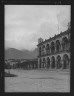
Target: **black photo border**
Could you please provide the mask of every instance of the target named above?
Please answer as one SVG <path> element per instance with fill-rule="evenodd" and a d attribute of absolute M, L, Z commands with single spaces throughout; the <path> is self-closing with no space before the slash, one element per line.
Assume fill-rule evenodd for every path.
<path fill-rule="evenodd" d="M 74 56 L 73 57 L 73 52 L 74 48 L 73 47 L 73 42 L 72 44 L 73 40 L 74 36 L 73 38 L 73 32 L 71 28 L 71 45 L 70 43 L 71 47 L 71 53 L 72 51 L 71 58 L 71 72 L 70 76 L 71 74 L 70 78 L 71 76 L 70 81 L 70 92 L 65 92 L 67 93 L 63 92 L 5 92 L 5 88 L 4 75 L 4 49 L 5 51 L 4 46 L 4 23 L 5 19 L 4 21 L 5 17 L 5 11 L 4 6 L 7 5 L 71 5 L 71 27 L 73 25 L 72 22 L 73 22 L 72 15 L 73 17 L 72 8 L 72 2 L 69 0 L 63 0 L 65 1 L 61 0 L 1 0 L 1 7 L 0 5 L 1 9 L 0 7 L 1 11 L 0 13 L 1 15 L 1 20 L 0 24 L 1 22 L 0 27 L 1 27 L 0 34 L 0 45 L 1 43 L 0 48 L 0 52 L 1 50 L 0 55 L 1 55 L 0 58 L 0 96 L 6 96 L 4 95 L 8 96 L 12 95 L 13 96 L 19 96 L 23 95 L 23 96 L 27 95 L 31 95 L 34 96 L 32 95 L 36 96 L 34 95 L 41 96 L 72 96 L 73 94 L 73 72 L 74 74 L 73 69 L 74 71 L 73 66 L 74 65 L 72 59 Z"/>

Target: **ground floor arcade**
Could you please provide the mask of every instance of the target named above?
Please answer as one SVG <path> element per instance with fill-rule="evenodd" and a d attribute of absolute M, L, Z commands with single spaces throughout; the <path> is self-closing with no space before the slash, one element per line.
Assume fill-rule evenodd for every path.
<path fill-rule="evenodd" d="M 19 68 L 28 69 L 37 69 L 38 67 L 38 61 L 36 60 L 28 60 L 26 61 L 21 63 L 17 63 L 15 66 L 15 68 Z"/>
<path fill-rule="evenodd" d="M 70 53 L 68 53 L 64 52 L 66 53 L 52 55 L 51 56 L 47 56 L 39 57 L 38 60 L 38 66 L 39 68 L 52 69 L 69 69 L 70 67 Z"/>

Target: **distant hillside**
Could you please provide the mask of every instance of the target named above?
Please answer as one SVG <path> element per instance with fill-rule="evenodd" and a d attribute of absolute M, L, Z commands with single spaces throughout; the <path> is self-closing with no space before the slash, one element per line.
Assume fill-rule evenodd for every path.
<path fill-rule="evenodd" d="M 38 53 L 38 49 L 37 48 L 33 51 L 23 50 L 19 50 L 12 48 L 5 50 L 5 59 L 30 59 L 37 58 Z"/>

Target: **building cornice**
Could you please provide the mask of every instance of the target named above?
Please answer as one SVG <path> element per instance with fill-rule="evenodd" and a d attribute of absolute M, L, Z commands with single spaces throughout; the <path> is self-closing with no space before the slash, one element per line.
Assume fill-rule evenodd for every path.
<path fill-rule="evenodd" d="M 54 55 L 64 53 L 68 52 L 69 53 L 71 52 L 69 50 L 65 50 L 65 51 L 56 52 L 54 53 L 46 54 L 39 56 L 36 57 L 42 57 Z"/>
<path fill-rule="evenodd" d="M 43 45 L 45 43 L 56 39 L 60 37 L 69 33 L 70 33 L 70 29 L 69 29 L 65 31 L 60 33 L 60 34 L 55 35 L 54 37 L 50 37 L 50 38 L 38 44 L 37 46 Z"/>

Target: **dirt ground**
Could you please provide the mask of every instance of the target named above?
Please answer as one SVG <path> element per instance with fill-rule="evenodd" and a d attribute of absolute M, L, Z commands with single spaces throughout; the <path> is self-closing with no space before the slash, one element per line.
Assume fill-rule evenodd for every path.
<path fill-rule="evenodd" d="M 24 70 L 16 69 L 12 69 L 11 68 L 10 73 L 17 75 L 17 77 L 5 77 L 5 92 L 70 92 L 70 72 L 63 71 L 59 71 L 43 70 Z M 9 70 L 4 70 L 7 71 Z"/>

